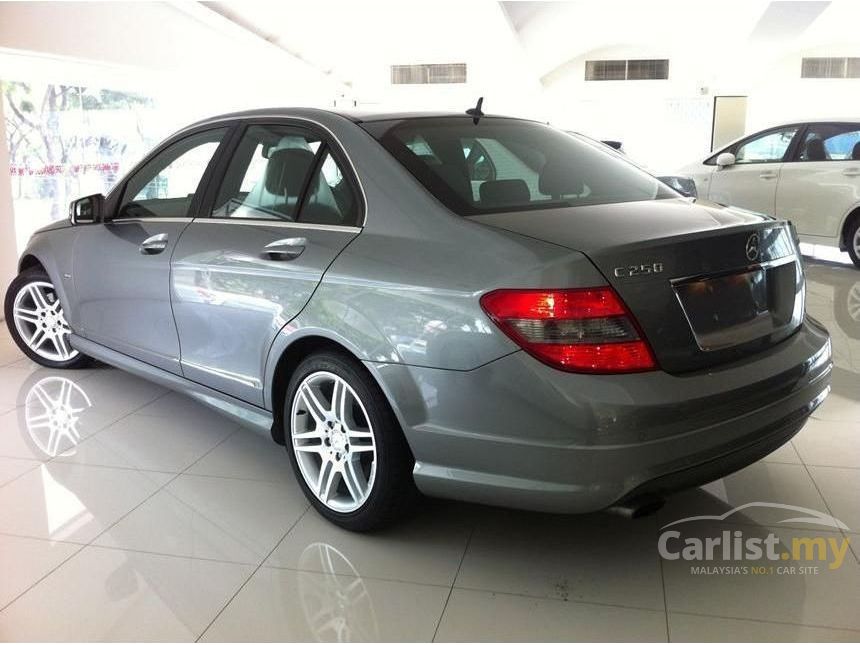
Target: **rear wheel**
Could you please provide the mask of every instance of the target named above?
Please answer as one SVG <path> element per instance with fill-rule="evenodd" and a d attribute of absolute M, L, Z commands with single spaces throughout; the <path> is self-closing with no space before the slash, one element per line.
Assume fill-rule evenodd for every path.
<path fill-rule="evenodd" d="M 36 268 L 24 271 L 13 280 L 6 293 L 4 310 L 6 322 L 13 339 L 22 351 L 32 360 L 44 366 L 54 368 L 77 368 L 85 366 L 91 362 L 89 358 L 81 354 L 71 346 L 69 340 L 71 333 L 58 295 L 48 275 L 44 270 Z"/>
<path fill-rule="evenodd" d="M 860 268 L 860 215 L 854 217 L 848 226 L 845 239 L 847 250 L 852 261 L 856 267 Z"/>
<path fill-rule="evenodd" d="M 361 365 L 346 355 L 328 351 L 312 355 L 302 361 L 292 376 L 285 401 L 284 419 L 289 423 L 287 449 L 299 483 L 308 499 L 323 516 L 343 528 L 359 531 L 375 529 L 394 521 L 410 510 L 417 498 L 412 473 L 414 461 L 398 423 L 383 393 Z"/>

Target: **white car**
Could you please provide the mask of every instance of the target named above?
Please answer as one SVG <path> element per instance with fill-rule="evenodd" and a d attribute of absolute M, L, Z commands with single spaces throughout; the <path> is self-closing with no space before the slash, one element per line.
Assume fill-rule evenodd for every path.
<path fill-rule="evenodd" d="M 802 242 L 835 246 L 848 252 L 855 265 L 860 267 L 860 118 L 854 121 L 833 119 L 781 125 L 738 139 L 700 162 L 686 167 L 679 171 L 694 178 L 699 197 L 723 204 L 735 206 L 787 219 L 794 223 Z"/>

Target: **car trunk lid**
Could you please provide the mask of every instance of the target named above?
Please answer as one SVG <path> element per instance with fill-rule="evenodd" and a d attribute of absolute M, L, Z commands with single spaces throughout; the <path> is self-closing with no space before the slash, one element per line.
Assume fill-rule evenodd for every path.
<path fill-rule="evenodd" d="M 627 304 L 650 344 L 662 369 L 675 373 L 707 368 L 739 359 L 772 346 L 796 331 L 803 316 L 803 275 L 790 225 L 748 212 L 673 199 L 561 209 L 538 210 L 475 216 L 475 221 L 575 249 L 586 254 Z"/>

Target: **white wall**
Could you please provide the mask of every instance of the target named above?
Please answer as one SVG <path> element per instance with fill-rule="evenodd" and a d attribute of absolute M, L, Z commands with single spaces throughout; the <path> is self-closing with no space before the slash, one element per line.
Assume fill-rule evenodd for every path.
<path fill-rule="evenodd" d="M 0 47 L 93 62 L 99 65 L 125 66 L 131 81 L 138 74 L 145 83 L 154 81 L 172 89 L 177 107 L 188 113 L 209 114 L 218 110 L 260 106 L 260 100 L 276 105 L 298 104 L 331 105 L 339 85 L 303 61 L 249 33 L 196 3 L 142 2 L 0 2 Z M 10 70 L 2 69 L 0 74 L 6 75 Z"/>
<path fill-rule="evenodd" d="M 795 50 L 777 61 L 758 80 L 752 89 L 747 118 L 748 130 L 753 131 L 788 121 L 834 117 L 860 120 L 860 79 L 812 79 L 799 77 L 803 57 L 860 57 L 860 43 L 859 41 Z"/>
<path fill-rule="evenodd" d="M 5 123 L 2 100 L 0 100 L 0 288 L 4 294 L 9 282 L 15 277 L 16 261 L 17 255 L 14 218 L 12 203 L 10 176 L 8 157 L 8 150 L 6 144 Z M 4 312 L 0 308 L 0 320 L 4 319 Z"/>
<path fill-rule="evenodd" d="M 221 16 L 195 2 L 0 2 L 0 80 L 74 84 L 90 87 L 130 91 L 154 98 L 158 107 L 157 122 L 152 133 L 157 138 L 200 118 L 234 110 L 282 105 L 330 106 L 344 87 L 309 64 L 241 28 Z M 0 132 L 0 285 L 10 279 L 17 255 L 5 134 Z M 48 219 L 30 216 L 17 237 L 26 237 L 31 229 Z"/>
<path fill-rule="evenodd" d="M 678 56 L 673 48 L 665 46 L 628 44 L 591 50 L 572 60 L 546 83 L 544 94 L 552 123 L 562 128 L 575 130 L 596 138 L 622 140 L 627 155 L 658 173 L 669 172 L 689 158 L 694 158 L 710 146 L 711 96 L 701 93 L 700 88 L 707 87 L 708 79 L 702 77 L 698 61 L 690 57 Z M 669 80 L 613 81 L 585 81 L 585 62 L 589 60 L 612 59 L 655 59 L 666 58 L 670 59 Z"/>

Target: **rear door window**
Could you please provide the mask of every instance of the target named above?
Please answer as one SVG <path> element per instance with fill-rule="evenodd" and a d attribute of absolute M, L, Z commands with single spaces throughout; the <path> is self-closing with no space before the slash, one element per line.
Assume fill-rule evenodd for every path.
<path fill-rule="evenodd" d="M 813 124 L 808 127 L 799 150 L 798 161 L 853 161 L 860 160 L 860 124 Z"/>
<path fill-rule="evenodd" d="M 310 181 L 307 196 L 303 202 L 298 217 L 298 222 L 305 223 L 352 226 L 357 223 L 359 212 L 359 204 L 357 195 L 344 171 L 329 149 L 325 149 L 314 174 Z"/>
<path fill-rule="evenodd" d="M 212 217 L 237 219 L 254 219 L 295 221 L 300 199 L 314 169 L 322 143 L 320 138 L 309 131 L 291 126 L 265 125 L 252 125 L 246 129 L 231 159 L 217 195 L 212 212 Z"/>

